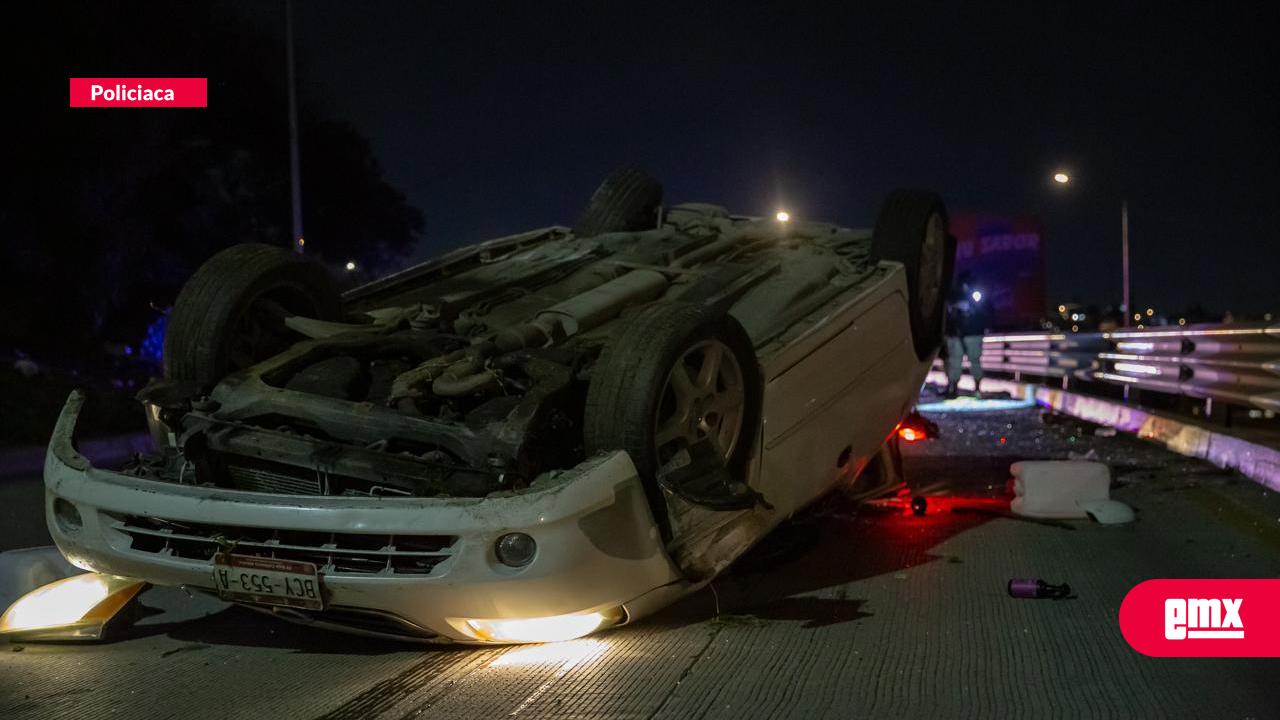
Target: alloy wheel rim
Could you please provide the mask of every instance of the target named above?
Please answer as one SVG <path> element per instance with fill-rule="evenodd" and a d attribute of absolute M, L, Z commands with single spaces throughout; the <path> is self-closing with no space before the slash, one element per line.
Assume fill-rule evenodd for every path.
<path fill-rule="evenodd" d="M 667 375 L 655 414 L 654 429 L 655 447 L 660 465 L 664 464 L 679 451 L 707 439 L 726 463 L 737 449 L 741 434 L 745 405 L 745 390 L 741 368 L 733 351 L 719 339 L 709 339 L 693 345 L 678 357 Z"/>

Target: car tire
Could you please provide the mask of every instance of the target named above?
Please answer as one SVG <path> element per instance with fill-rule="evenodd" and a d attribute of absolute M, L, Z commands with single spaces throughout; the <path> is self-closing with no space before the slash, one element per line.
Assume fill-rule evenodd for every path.
<path fill-rule="evenodd" d="M 953 264 L 954 244 L 949 239 L 946 208 L 937 193 L 925 190 L 899 189 L 890 193 L 883 203 L 873 232 L 872 257 L 877 260 L 888 260 L 903 263 L 907 276 L 909 313 L 914 348 L 918 359 L 924 360 L 936 354 L 942 339 L 945 301 L 951 279 L 946 270 Z"/>
<path fill-rule="evenodd" d="M 653 229 L 657 223 L 657 211 L 662 199 L 662 185 L 638 168 L 624 167 L 616 170 L 606 177 L 596 190 L 572 229 L 577 237 L 590 237 L 606 233 Z"/>
<path fill-rule="evenodd" d="M 634 464 L 646 488 L 656 522 L 667 534 L 668 526 L 663 495 L 657 483 L 657 473 L 673 450 L 678 450 L 682 440 L 669 441 L 659 437 L 659 423 L 668 426 L 679 401 L 676 378 L 677 363 L 682 363 L 681 371 L 704 370 L 712 347 L 721 355 L 713 383 L 700 383 L 697 371 L 691 379 L 700 398 L 685 406 L 694 408 L 688 415 L 687 432 L 704 433 L 703 421 L 718 428 L 716 448 L 725 453 L 723 438 L 728 436 L 724 423 L 736 422 L 736 430 L 723 461 L 730 478 L 742 483 L 758 425 L 761 399 L 760 372 L 751 341 L 742 326 L 730 315 L 687 303 L 658 303 L 642 309 L 607 346 L 593 369 L 585 405 L 584 445 L 588 454 L 625 449 Z M 736 419 L 729 417 L 735 397 L 742 403 Z M 736 378 L 741 393 L 735 395 L 730 387 Z"/>
<path fill-rule="evenodd" d="M 169 318 L 164 347 L 165 377 L 170 380 L 191 382 L 205 388 L 229 374 L 281 352 L 298 338 L 283 326 L 284 316 L 297 315 L 327 320 L 341 319 L 340 295 L 333 280 L 324 268 L 282 248 L 263 244 L 240 244 L 224 249 L 201 265 L 180 291 Z"/>

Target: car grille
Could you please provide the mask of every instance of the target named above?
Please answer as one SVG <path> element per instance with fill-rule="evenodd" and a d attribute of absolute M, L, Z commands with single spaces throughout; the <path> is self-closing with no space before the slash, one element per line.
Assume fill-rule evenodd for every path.
<path fill-rule="evenodd" d="M 199 561 L 210 561 L 219 550 L 241 555 L 286 559 L 315 563 L 321 573 L 329 575 L 428 575 L 452 556 L 457 537 L 449 535 L 402 535 L 335 533 L 207 524 L 142 516 L 104 513 L 109 526 L 131 538 L 130 550 Z"/>
<path fill-rule="evenodd" d="M 314 473 L 309 477 L 293 472 L 282 472 L 264 467 L 256 467 L 240 465 L 232 465 L 227 468 L 233 482 L 239 488 L 256 492 L 298 495 L 322 495 L 322 485 L 319 477 Z"/>

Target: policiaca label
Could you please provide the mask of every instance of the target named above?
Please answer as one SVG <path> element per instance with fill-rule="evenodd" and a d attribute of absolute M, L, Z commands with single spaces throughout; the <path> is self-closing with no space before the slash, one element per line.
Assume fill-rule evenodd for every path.
<path fill-rule="evenodd" d="M 70 93 L 69 106 L 75 108 L 198 108 L 207 107 L 207 78 L 70 78 Z"/>

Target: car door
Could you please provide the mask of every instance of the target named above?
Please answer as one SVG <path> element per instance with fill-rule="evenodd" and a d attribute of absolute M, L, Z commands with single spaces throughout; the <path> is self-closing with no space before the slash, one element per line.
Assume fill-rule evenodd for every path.
<path fill-rule="evenodd" d="M 823 328 L 814 328 L 813 336 L 821 338 L 801 356 L 770 364 L 766 372 L 758 490 L 785 516 L 815 499 L 843 477 L 852 477 L 869 461 L 913 402 L 928 365 L 916 359 L 911 339 L 904 283 L 900 273 L 895 273 L 875 292 L 865 295 L 844 313 L 825 319 Z"/>

